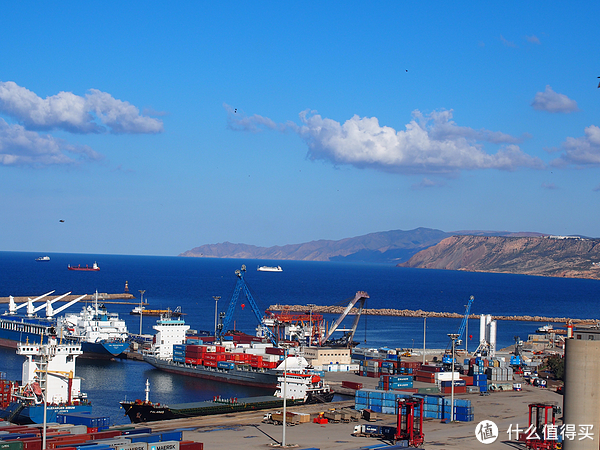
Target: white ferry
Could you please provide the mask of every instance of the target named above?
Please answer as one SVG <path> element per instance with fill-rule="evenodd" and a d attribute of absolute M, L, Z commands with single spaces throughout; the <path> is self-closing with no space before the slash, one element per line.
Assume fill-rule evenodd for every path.
<path fill-rule="evenodd" d="M 282 270 L 281 266 L 260 266 L 256 269 L 259 271 L 270 272 L 282 272 Z"/>

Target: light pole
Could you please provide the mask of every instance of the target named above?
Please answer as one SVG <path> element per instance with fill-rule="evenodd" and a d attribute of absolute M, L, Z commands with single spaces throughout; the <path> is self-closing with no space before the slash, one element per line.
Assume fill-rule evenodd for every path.
<path fill-rule="evenodd" d="M 142 332 L 142 326 L 143 308 L 143 296 L 146 291 L 144 290 L 139 290 L 140 294 L 141 294 L 140 301 L 140 329 L 139 334 L 141 338 Z"/>
<path fill-rule="evenodd" d="M 288 347 L 284 345 L 284 371 L 283 394 L 283 419 L 282 426 L 283 424 L 282 437 L 282 442 L 281 447 L 286 449 L 286 426 L 287 412 L 286 407 L 287 401 L 286 403 L 287 391 L 287 367 Z"/>
<path fill-rule="evenodd" d="M 426 341 L 426 320 L 427 316 L 425 314 L 424 317 L 424 322 L 423 341 L 423 353 L 422 364 L 425 365 L 425 359 Z"/>
<path fill-rule="evenodd" d="M 454 381 L 455 359 L 455 347 L 456 341 L 460 335 L 456 334 L 448 334 L 448 336 L 452 341 L 452 361 L 451 396 L 451 412 L 450 421 L 454 423 Z"/>
<path fill-rule="evenodd" d="M 309 315 L 310 327 L 309 346 L 310 347 L 312 346 L 313 336 L 312 316 L 312 312 L 313 308 L 317 305 L 313 304 L 309 304 L 307 305 L 310 309 Z"/>
<path fill-rule="evenodd" d="M 217 308 L 218 300 L 222 297 L 218 296 L 213 296 L 213 298 L 215 301 L 215 313 L 214 330 L 214 334 L 216 340 L 217 330 Z"/>
<path fill-rule="evenodd" d="M 465 344 L 465 349 L 466 355 L 468 358 L 468 336 L 469 338 L 468 327 L 469 315 L 468 313 L 466 319 Z M 464 306 L 467 307 L 467 305 Z"/>

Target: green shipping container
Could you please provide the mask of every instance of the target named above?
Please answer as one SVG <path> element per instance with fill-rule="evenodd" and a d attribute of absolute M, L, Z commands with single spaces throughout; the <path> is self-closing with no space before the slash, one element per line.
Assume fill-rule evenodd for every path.
<path fill-rule="evenodd" d="M 17 441 L 13 441 L 11 442 L 4 442 L 0 443 L 0 450 L 23 450 L 23 442 Z"/>

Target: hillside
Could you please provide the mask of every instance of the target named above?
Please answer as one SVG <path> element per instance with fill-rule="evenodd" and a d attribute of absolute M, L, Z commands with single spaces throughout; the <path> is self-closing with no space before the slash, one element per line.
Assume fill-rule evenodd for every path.
<path fill-rule="evenodd" d="M 600 239 L 557 239 L 544 237 L 467 236 L 453 236 L 446 238 L 436 245 L 423 250 L 411 257 L 409 261 L 397 265 L 403 267 L 457 270 L 510 273 L 545 276 L 600 279 Z"/>
<path fill-rule="evenodd" d="M 408 231 L 396 230 L 372 233 L 366 235 L 334 241 L 330 240 L 319 240 L 306 243 L 269 247 L 261 247 L 244 244 L 235 244 L 228 242 L 200 246 L 180 254 L 179 256 L 196 257 L 239 258 L 281 260 L 336 261 L 395 263 L 406 261 L 412 256 L 420 251 L 436 244 L 452 234 L 438 230 L 425 228 L 419 228 Z"/>

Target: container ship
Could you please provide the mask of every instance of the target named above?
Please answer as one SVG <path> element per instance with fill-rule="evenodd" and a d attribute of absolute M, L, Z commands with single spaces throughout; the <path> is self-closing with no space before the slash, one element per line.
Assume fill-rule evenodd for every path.
<path fill-rule="evenodd" d="M 48 336 L 47 344 L 40 344 L 20 343 L 17 348 L 17 354 L 25 356 L 22 372 L 22 386 L 15 382 L 0 380 L 0 419 L 18 424 L 44 423 L 44 409 L 46 409 L 46 422 L 57 422 L 57 414 L 75 413 L 91 413 L 91 405 L 87 399 L 87 395 L 80 391 L 81 378 L 75 377 L 75 359 L 82 354 L 80 345 L 72 343 L 59 344 L 56 334 Z"/>
<path fill-rule="evenodd" d="M 143 353 L 143 359 L 156 368 L 168 372 L 217 381 L 263 388 L 276 388 L 279 372 L 275 369 L 280 365 L 283 349 L 274 348 L 269 344 L 258 342 L 240 344 L 240 340 L 234 341 L 232 336 L 221 345 L 209 345 L 201 343 L 201 339 L 192 337 L 187 338 L 186 333 L 190 328 L 181 317 L 176 318 L 166 315 L 159 318 L 153 328 L 156 332 L 154 343 L 151 348 Z M 238 345 L 244 346 L 241 348 L 233 348 Z"/>
<path fill-rule="evenodd" d="M 86 267 L 82 267 L 81 265 L 75 266 L 68 265 L 68 270 L 79 271 L 98 271 L 101 269 L 95 261 L 91 267 L 89 267 L 86 263 Z"/>

